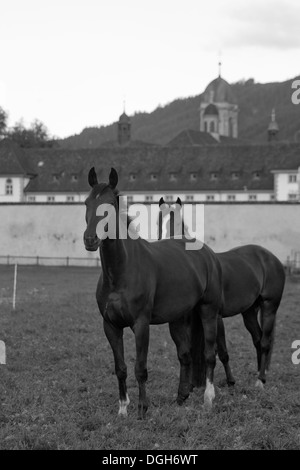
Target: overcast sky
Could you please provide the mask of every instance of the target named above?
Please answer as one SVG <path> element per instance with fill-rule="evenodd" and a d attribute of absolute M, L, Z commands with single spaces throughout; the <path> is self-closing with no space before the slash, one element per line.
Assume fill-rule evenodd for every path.
<path fill-rule="evenodd" d="M 253 77 L 258 82 L 282 81 L 300 75 L 300 0 L 290 0 L 123 0 L 0 0 L 0 65 L 0 105 L 9 113 L 9 126 L 22 118 L 27 126 L 36 118 L 43 121 L 52 135 L 63 137 L 80 132 L 84 127 L 105 125 L 116 121 L 123 110 L 123 100 L 126 99 L 126 112 L 130 115 L 139 111 L 151 112 L 159 105 L 163 105 L 177 98 L 199 95 L 218 73 L 218 62 L 221 55 L 223 77 L 231 83 L 241 79 Z"/>

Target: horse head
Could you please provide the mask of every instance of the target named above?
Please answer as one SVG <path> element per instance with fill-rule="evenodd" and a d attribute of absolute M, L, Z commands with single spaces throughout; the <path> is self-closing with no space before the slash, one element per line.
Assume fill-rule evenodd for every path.
<path fill-rule="evenodd" d="M 159 207 L 161 214 L 161 227 L 161 237 L 159 234 L 159 238 L 170 238 L 170 236 L 182 236 L 183 232 L 182 229 L 183 225 L 181 211 L 182 207 L 182 203 L 180 198 L 178 197 L 175 203 L 169 204 L 165 202 L 162 196 L 159 201 Z"/>
<path fill-rule="evenodd" d="M 95 251 L 99 248 L 101 241 L 107 234 L 107 227 L 109 220 L 113 213 L 115 214 L 116 212 L 118 202 L 117 198 L 118 192 L 116 188 L 118 181 L 118 175 L 115 169 L 111 167 L 111 170 L 108 183 L 99 183 L 98 181 L 96 172 L 94 167 L 89 170 L 88 179 L 89 184 L 92 188 L 85 202 L 86 208 L 86 221 L 87 227 L 84 233 L 84 242 L 86 250 L 91 251 Z M 104 225 L 98 222 L 105 220 L 106 224 Z M 99 234 L 99 226 L 101 228 Z"/>

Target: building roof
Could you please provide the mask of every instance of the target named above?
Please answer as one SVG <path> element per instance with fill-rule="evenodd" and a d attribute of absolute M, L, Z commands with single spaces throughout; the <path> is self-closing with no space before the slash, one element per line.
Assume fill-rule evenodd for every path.
<path fill-rule="evenodd" d="M 0 141 L 0 175 L 30 175 L 34 174 L 34 170 L 32 169 L 28 160 L 25 152 L 19 145 L 12 141 L 8 139 L 4 139 Z"/>
<path fill-rule="evenodd" d="M 128 115 L 124 112 L 120 115 L 119 119 L 119 123 L 130 123 L 130 119 Z"/>
<path fill-rule="evenodd" d="M 173 139 L 166 146 L 187 146 L 191 145 L 193 146 L 214 145 L 218 143 L 218 142 L 210 133 L 188 129 L 181 132 Z"/>
<path fill-rule="evenodd" d="M 206 103 L 214 102 L 217 103 L 225 102 L 233 104 L 237 104 L 237 100 L 233 92 L 230 84 L 220 76 L 210 82 L 203 93 L 202 101 Z"/>
<path fill-rule="evenodd" d="M 193 192 L 204 191 L 273 190 L 273 175 L 270 170 L 297 169 L 300 165 L 300 144 L 273 143 L 260 145 L 216 145 L 176 147 L 172 146 L 161 147 L 157 146 L 136 148 L 125 147 L 121 148 L 107 148 L 76 150 L 58 149 L 27 149 L 26 152 L 35 171 L 38 175 L 29 182 L 25 192 L 89 192 L 87 177 L 89 169 L 94 166 L 98 175 L 98 181 L 107 181 L 110 168 L 114 167 L 119 173 L 119 187 L 121 191 L 144 192 L 189 191 Z M 198 178 L 192 181 L 190 176 L 192 172 Z M 175 180 L 169 176 L 175 173 Z M 136 178 L 130 178 L 134 174 Z"/>

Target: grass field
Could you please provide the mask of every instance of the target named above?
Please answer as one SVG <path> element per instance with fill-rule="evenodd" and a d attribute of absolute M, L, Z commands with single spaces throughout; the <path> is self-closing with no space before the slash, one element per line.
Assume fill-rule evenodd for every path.
<path fill-rule="evenodd" d="M 118 417 L 118 391 L 111 350 L 105 337 L 95 299 L 95 289 L 99 273 L 96 268 L 64 268 L 18 267 L 17 309 L 12 311 L 13 267 L 1 266 L 0 271 L 0 339 L 5 341 L 7 352 L 7 365 L 0 365 L 0 449 L 123 449 L 166 450 L 177 449 L 188 450 L 211 449 L 300 449 L 300 365 L 293 365 L 291 343 L 300 337 L 300 282 L 296 279 L 288 279 L 277 321 L 276 340 L 266 388 L 262 393 L 254 388 L 256 376 L 254 348 L 249 334 L 244 328 L 241 316 L 226 320 L 227 342 L 233 371 L 237 384 L 232 392 L 225 385 L 223 368 L 218 360 L 215 374 L 216 394 L 213 411 L 209 414 L 202 409 L 203 389 L 195 390 L 182 408 L 173 403 L 177 393 L 179 370 L 175 347 L 170 337 L 167 325 L 151 327 L 150 348 L 148 359 L 149 380 L 147 389 L 151 404 L 146 421 L 137 421 L 137 404 L 138 390 L 134 375 L 135 348 L 133 335 L 129 329 L 125 331 L 125 351 L 128 370 L 128 390 L 131 401 L 127 419 Z"/>

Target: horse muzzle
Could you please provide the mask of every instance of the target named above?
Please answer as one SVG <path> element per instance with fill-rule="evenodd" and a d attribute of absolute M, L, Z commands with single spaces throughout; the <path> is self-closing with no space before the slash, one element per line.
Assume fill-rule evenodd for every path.
<path fill-rule="evenodd" d="M 93 236 L 84 236 L 84 241 L 85 249 L 88 251 L 95 251 L 99 248 L 101 240 L 99 239 L 97 235 Z"/>

